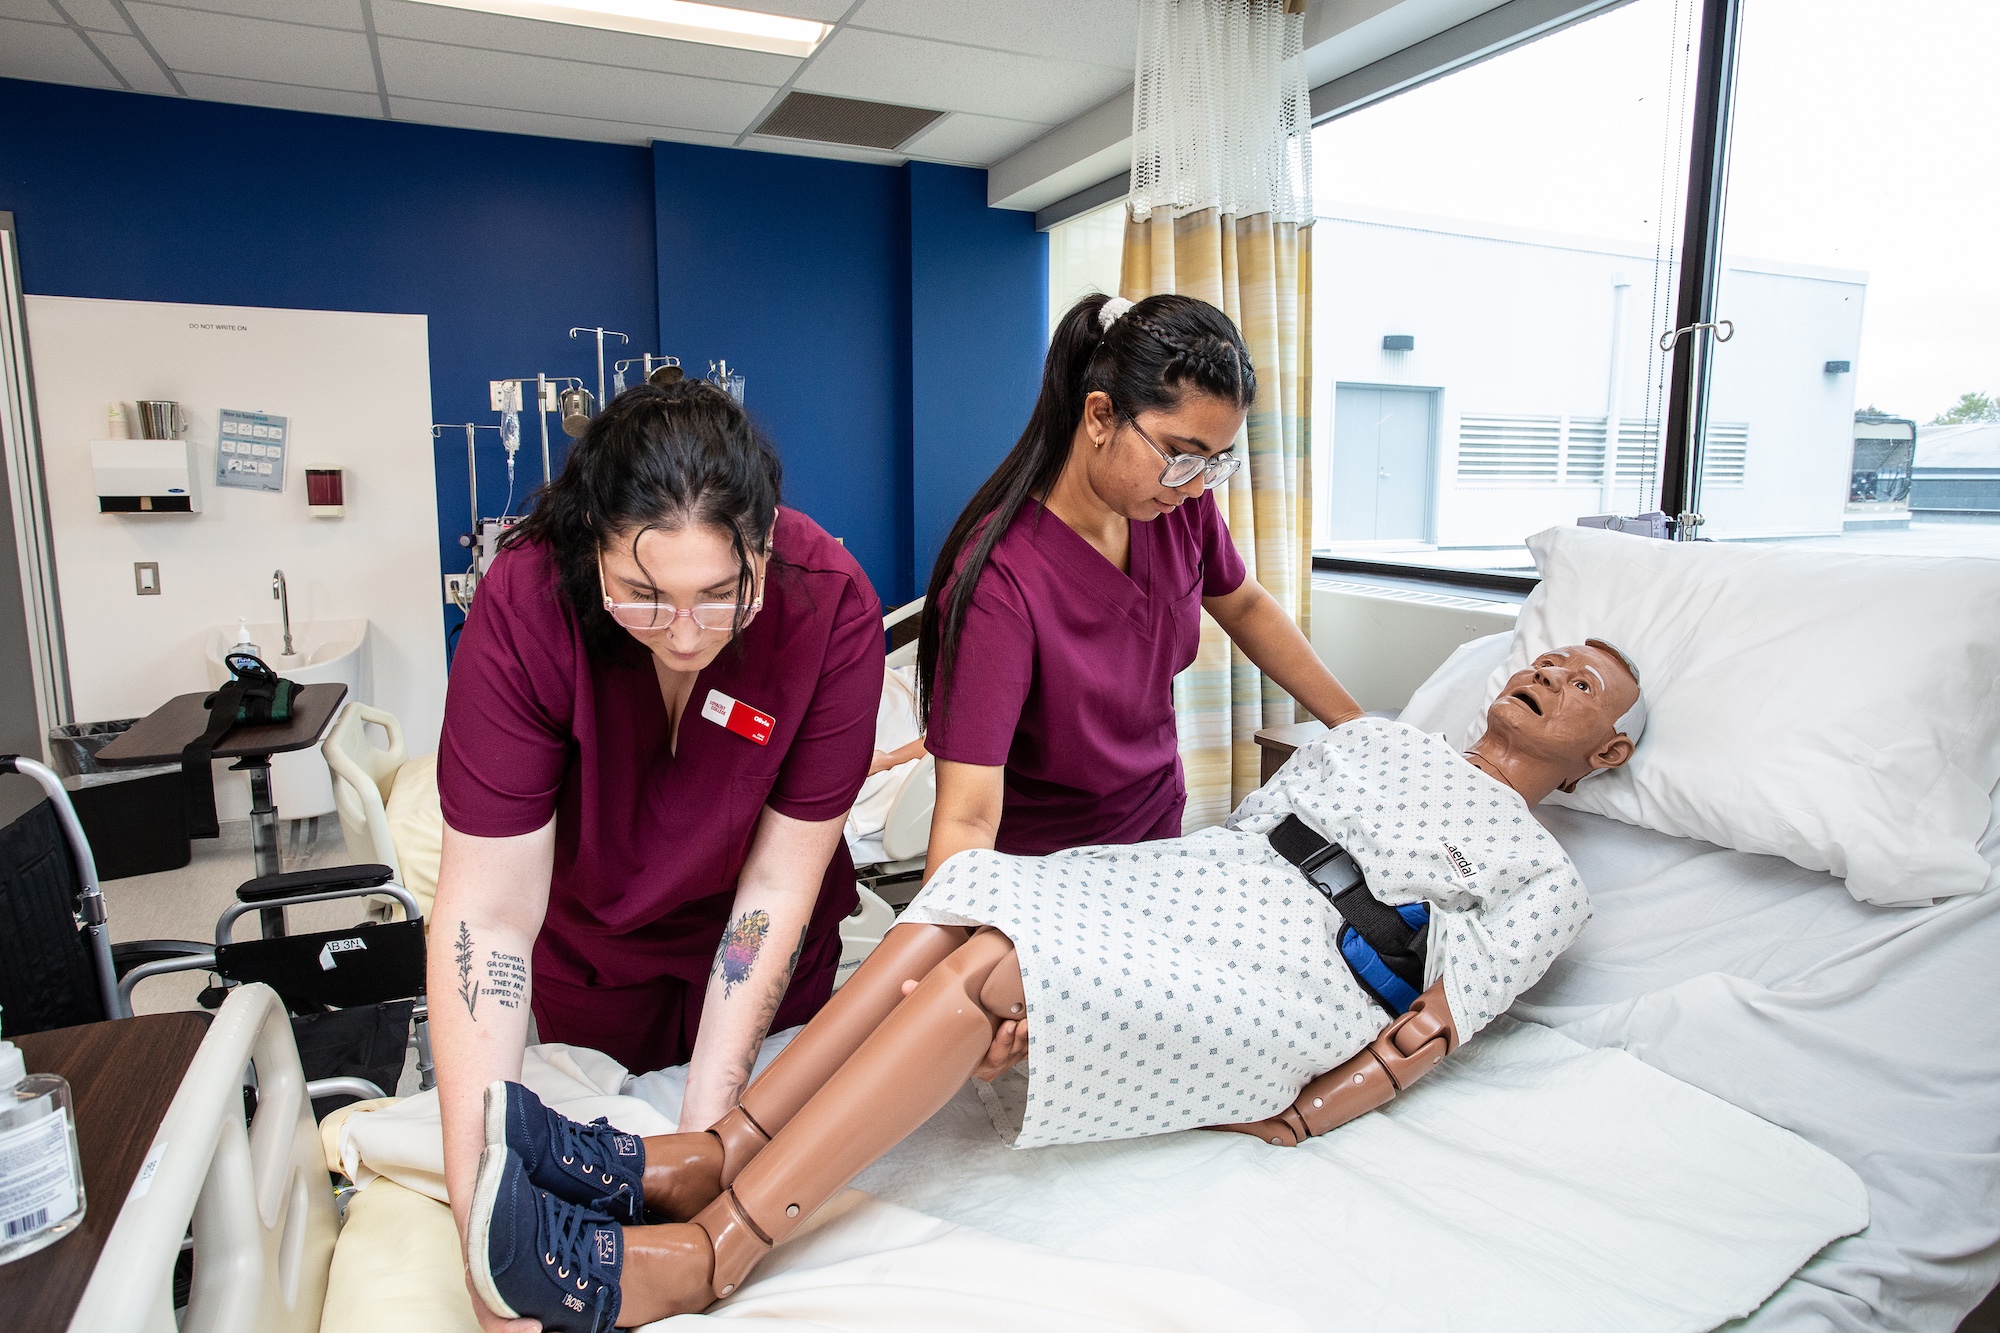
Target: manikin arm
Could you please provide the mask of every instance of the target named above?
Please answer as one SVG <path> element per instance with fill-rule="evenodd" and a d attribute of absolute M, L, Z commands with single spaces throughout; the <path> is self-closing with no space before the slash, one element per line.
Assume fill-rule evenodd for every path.
<path fill-rule="evenodd" d="M 1386 1026 L 1371 1044 L 1332 1071 L 1308 1083 L 1291 1107 L 1265 1121 L 1214 1127 L 1256 1136 L 1278 1146 L 1295 1146 L 1384 1105 L 1433 1068 L 1460 1043 L 1440 981 L 1420 995 L 1408 1011 Z"/>

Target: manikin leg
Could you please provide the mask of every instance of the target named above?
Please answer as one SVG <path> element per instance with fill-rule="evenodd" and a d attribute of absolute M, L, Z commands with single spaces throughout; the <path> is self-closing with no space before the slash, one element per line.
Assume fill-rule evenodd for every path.
<path fill-rule="evenodd" d="M 922 980 L 970 936 L 966 928 L 909 923 L 894 926 L 851 978 L 746 1091 L 740 1104 L 709 1130 L 647 1138 L 643 1192 L 648 1205 L 679 1221 L 690 1218 L 719 1194 L 855 1052 L 904 998 L 904 982 Z"/>
<path fill-rule="evenodd" d="M 704 1308 L 711 1299 L 730 1294 L 774 1244 L 787 1238 L 852 1177 L 927 1120 L 957 1092 L 987 1052 L 1000 1021 L 1023 1014 L 1023 987 L 1012 945 L 1003 934 L 984 929 L 942 962 L 861 1044 L 727 1189 L 688 1224 L 628 1229 L 620 1323 L 633 1324 Z"/>

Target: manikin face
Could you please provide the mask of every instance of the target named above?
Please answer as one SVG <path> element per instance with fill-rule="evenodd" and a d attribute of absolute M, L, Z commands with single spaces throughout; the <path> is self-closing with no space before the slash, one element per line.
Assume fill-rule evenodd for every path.
<path fill-rule="evenodd" d="M 1616 722 L 1639 698 L 1639 685 L 1618 655 L 1592 645 L 1579 645 L 1550 650 L 1539 656 L 1531 666 L 1511 676 L 1488 711 L 1488 735 L 1500 738 L 1515 752 L 1555 762 L 1570 782 L 1598 769 L 1621 766 L 1632 753 L 1632 742 L 1617 731 Z"/>
<path fill-rule="evenodd" d="M 618 534 L 600 554 L 605 594 L 618 603 L 665 603 L 684 611 L 705 603 L 735 603 L 738 595 L 738 561 L 728 533 L 711 525 L 689 524 L 674 531 L 656 529 Z M 621 626 L 653 654 L 658 664 L 666 670 L 691 673 L 705 668 L 731 640 L 729 630 L 704 629 L 688 616 L 678 616 L 659 629 L 635 629 L 628 625 Z M 767 557 L 752 554 L 751 600 L 761 596 Z"/>
<path fill-rule="evenodd" d="M 1162 487 L 1159 478 L 1173 456 L 1189 453 L 1212 458 L 1232 449 L 1247 413 L 1232 402 L 1191 390 L 1171 409 L 1144 409 L 1136 414 L 1137 427 L 1116 412 L 1108 395 L 1100 391 L 1087 396 L 1083 425 L 1089 440 L 1085 472 L 1093 491 L 1106 506 L 1134 521 L 1149 521 L 1202 494 L 1205 483 L 1201 473 L 1179 488 Z"/>

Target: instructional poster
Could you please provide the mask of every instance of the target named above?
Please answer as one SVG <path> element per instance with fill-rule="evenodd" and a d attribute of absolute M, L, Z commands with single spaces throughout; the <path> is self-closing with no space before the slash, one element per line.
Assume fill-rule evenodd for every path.
<path fill-rule="evenodd" d="M 262 413 L 223 409 L 219 413 L 220 420 L 216 465 L 217 486 L 276 492 L 284 490 L 286 442 L 288 418 Z"/>

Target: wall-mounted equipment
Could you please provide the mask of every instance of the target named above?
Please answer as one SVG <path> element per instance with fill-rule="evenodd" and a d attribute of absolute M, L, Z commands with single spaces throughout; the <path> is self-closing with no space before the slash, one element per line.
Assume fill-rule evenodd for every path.
<path fill-rule="evenodd" d="M 308 509 L 311 515 L 317 518 L 339 518 L 344 516 L 344 470 L 340 468 L 307 468 L 305 472 Z"/>
<path fill-rule="evenodd" d="M 157 440 L 115 440 L 91 442 L 91 453 L 95 488 L 101 513 L 140 514 L 163 513 L 199 513 L 202 509 L 194 444 L 185 440 L 165 439 Z"/>
<path fill-rule="evenodd" d="M 1384 335 L 1381 346 L 1383 351 L 1404 352 L 1413 351 L 1415 343 L 1414 335 Z"/>
<path fill-rule="evenodd" d="M 1829 360 L 1824 363 L 1823 372 L 1830 375 L 1846 374 L 1852 372 L 1851 360 Z"/>

